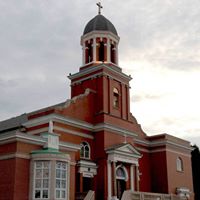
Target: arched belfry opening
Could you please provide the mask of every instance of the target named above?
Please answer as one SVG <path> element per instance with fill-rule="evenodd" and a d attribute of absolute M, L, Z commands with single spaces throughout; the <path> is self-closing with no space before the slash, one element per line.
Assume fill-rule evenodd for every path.
<path fill-rule="evenodd" d="M 86 42 L 85 45 L 85 64 L 89 63 L 93 61 L 93 46 L 92 42 L 94 41 L 90 40 Z"/>
<path fill-rule="evenodd" d="M 111 61 L 111 62 L 116 64 L 116 48 L 114 44 L 111 44 L 110 47 Z"/>
<path fill-rule="evenodd" d="M 105 60 L 104 54 L 105 54 L 104 46 L 104 42 L 103 41 L 99 43 L 98 56 L 99 59 L 97 60 L 104 62 Z"/>

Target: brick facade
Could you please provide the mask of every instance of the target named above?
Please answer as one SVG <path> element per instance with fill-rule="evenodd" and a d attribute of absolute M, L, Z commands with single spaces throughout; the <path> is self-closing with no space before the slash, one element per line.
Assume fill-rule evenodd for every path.
<path fill-rule="evenodd" d="M 117 50 L 119 37 L 108 30 L 100 30 L 98 29 L 83 35 L 81 39 L 82 46 L 87 45 L 89 40 L 96 37 L 95 43 L 92 43 L 94 52 L 91 63 L 88 63 L 91 58 L 83 59 L 83 65 L 78 73 L 69 76 L 71 83 L 71 98 L 65 102 L 46 108 L 25 114 L 22 121 L 22 116 L 1 122 L 0 137 L 0 200 L 13 199 L 17 200 L 38 199 L 34 197 L 34 191 L 40 194 L 39 188 L 37 191 L 34 172 L 35 169 L 32 154 L 44 155 L 38 161 L 54 159 L 53 167 L 56 161 L 66 162 L 70 165 L 67 169 L 67 184 L 62 194 L 66 195 L 64 199 L 75 200 L 76 197 L 84 194 L 87 189 L 94 190 L 96 195 L 96 200 L 109 199 L 119 199 L 122 191 L 130 189 L 143 192 L 171 193 L 176 194 L 178 188 L 182 188 L 190 191 L 190 199 L 193 199 L 192 173 L 191 166 L 191 152 L 190 143 L 181 139 L 165 134 L 149 137 L 143 131 L 140 126 L 130 112 L 129 82 L 132 78 L 123 73 L 121 68 L 115 63 L 111 63 L 109 56 L 114 56 L 118 59 Z M 50 191 L 39 186 L 40 190 L 46 195 L 47 190 L 49 196 L 53 195 L 53 199 L 56 199 L 56 191 Z M 101 56 L 98 47 L 99 42 L 104 42 L 104 48 L 103 52 L 104 60 L 99 60 Z M 183 166 L 183 171 L 177 171 L 177 158 L 181 158 Z M 89 156 L 82 157 L 83 142 L 89 146 L 89 150 L 84 149 Z M 53 175 L 48 175 L 51 187 L 55 183 L 52 177 L 55 176 L 55 169 L 51 169 Z M 84 56 L 88 57 L 89 55 L 87 48 L 83 49 Z M 109 49 L 112 42 L 116 49 Z M 58 188 L 58 196 L 60 191 Z"/>

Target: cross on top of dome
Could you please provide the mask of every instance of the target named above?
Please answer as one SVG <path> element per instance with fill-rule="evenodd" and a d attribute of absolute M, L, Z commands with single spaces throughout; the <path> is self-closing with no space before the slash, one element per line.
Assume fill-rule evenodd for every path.
<path fill-rule="evenodd" d="M 100 15 L 101 14 L 101 10 L 103 7 L 101 4 L 101 2 L 99 2 L 95 4 L 98 6 L 98 14 Z"/>

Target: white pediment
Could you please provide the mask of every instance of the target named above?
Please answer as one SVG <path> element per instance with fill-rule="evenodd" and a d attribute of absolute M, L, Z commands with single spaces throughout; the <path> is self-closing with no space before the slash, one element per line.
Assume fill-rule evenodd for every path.
<path fill-rule="evenodd" d="M 121 144 L 112 146 L 106 149 L 106 151 L 108 154 L 112 153 L 116 154 L 120 154 L 130 157 L 135 157 L 140 158 L 141 156 L 140 152 L 134 147 L 131 144 L 127 143 L 125 144 Z"/>
<path fill-rule="evenodd" d="M 121 147 L 116 149 L 118 151 L 131 154 L 134 155 L 140 156 L 141 154 L 137 151 L 139 150 L 135 150 L 137 149 L 130 144 L 126 144 Z"/>

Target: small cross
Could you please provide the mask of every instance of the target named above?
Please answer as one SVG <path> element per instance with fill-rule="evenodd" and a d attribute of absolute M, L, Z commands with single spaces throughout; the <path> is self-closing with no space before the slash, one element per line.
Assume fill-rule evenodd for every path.
<path fill-rule="evenodd" d="M 99 2 L 95 4 L 98 6 L 98 14 L 101 14 L 101 10 L 103 7 L 101 4 L 101 2 Z"/>

